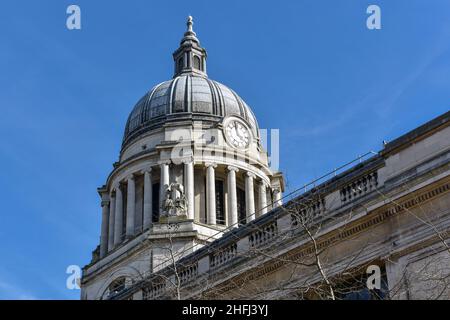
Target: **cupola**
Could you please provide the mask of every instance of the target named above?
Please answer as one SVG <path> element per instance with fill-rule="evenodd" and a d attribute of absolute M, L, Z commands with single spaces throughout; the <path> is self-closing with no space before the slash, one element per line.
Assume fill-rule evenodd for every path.
<path fill-rule="evenodd" d="M 187 20 L 187 30 L 184 35 L 180 43 L 180 47 L 173 53 L 174 65 L 174 77 L 185 74 L 193 74 L 207 77 L 206 76 L 206 60 L 207 54 L 205 49 L 200 46 L 200 42 L 196 36 L 196 34 L 193 30 L 193 19 L 190 15 Z"/>

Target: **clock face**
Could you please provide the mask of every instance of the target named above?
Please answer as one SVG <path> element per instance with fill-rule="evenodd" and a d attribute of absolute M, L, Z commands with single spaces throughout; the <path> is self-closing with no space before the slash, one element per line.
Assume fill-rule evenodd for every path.
<path fill-rule="evenodd" d="M 245 124 L 241 121 L 237 119 L 230 119 L 226 124 L 225 128 L 225 132 L 228 141 L 233 147 L 241 149 L 245 149 L 249 146 L 250 142 L 250 134 L 249 130 Z"/>

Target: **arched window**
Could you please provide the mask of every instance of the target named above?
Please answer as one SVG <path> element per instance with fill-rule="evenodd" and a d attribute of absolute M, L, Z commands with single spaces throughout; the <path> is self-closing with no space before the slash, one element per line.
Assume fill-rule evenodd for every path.
<path fill-rule="evenodd" d="M 201 62 L 199 57 L 198 56 L 194 56 L 193 65 L 194 68 L 200 70 L 201 70 Z"/>
<path fill-rule="evenodd" d="M 183 58 L 179 58 L 178 63 L 178 72 L 181 72 L 184 66 Z"/>
<path fill-rule="evenodd" d="M 120 277 L 112 282 L 109 286 L 108 288 L 109 290 L 109 296 L 114 295 L 120 292 L 125 289 L 125 277 Z"/>

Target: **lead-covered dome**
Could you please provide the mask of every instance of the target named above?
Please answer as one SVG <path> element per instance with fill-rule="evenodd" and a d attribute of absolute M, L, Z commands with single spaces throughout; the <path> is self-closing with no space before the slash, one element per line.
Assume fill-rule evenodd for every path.
<path fill-rule="evenodd" d="M 160 83 L 154 87 L 138 101 L 128 118 L 125 129 L 122 147 L 134 140 L 147 131 L 157 128 L 170 121 L 195 120 L 221 122 L 225 116 L 236 115 L 246 120 L 255 137 L 259 137 L 259 131 L 256 119 L 250 108 L 233 90 L 222 84 L 207 77 L 206 68 L 206 50 L 200 46 L 200 43 L 193 29 L 192 17 L 188 17 L 187 29 L 180 43 L 180 47 L 173 53 L 173 57 L 175 65 L 175 73 L 173 79 Z"/>
<path fill-rule="evenodd" d="M 222 84 L 202 76 L 191 74 L 182 74 L 171 80 L 163 82 L 155 86 L 145 95 L 140 99 L 133 109 L 126 124 L 123 143 L 125 144 L 137 136 L 145 132 L 161 125 L 168 120 L 175 120 L 179 118 L 205 119 L 215 121 L 220 121 L 225 117 L 229 115 L 236 115 L 241 117 L 246 120 L 252 129 L 255 136 L 258 136 L 258 128 L 255 116 L 248 106 L 233 90 Z"/>

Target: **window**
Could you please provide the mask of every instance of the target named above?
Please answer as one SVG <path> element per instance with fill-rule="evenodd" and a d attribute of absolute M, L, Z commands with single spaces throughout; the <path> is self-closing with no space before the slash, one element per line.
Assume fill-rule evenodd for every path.
<path fill-rule="evenodd" d="M 239 225 L 242 225 L 246 223 L 246 212 L 245 195 L 245 191 L 239 188 L 237 188 L 237 205 L 238 217 Z"/>
<path fill-rule="evenodd" d="M 218 224 L 225 225 L 225 218 L 224 197 L 224 182 L 221 180 L 216 180 L 215 182 L 216 202 L 216 223 Z"/>
<path fill-rule="evenodd" d="M 108 288 L 109 290 L 109 296 L 114 295 L 120 292 L 125 289 L 125 277 L 122 277 L 115 280 L 110 284 Z"/>
<path fill-rule="evenodd" d="M 152 222 L 158 222 L 159 220 L 160 198 L 160 183 L 156 183 L 152 185 Z"/>
<path fill-rule="evenodd" d="M 178 63 L 178 72 L 181 72 L 184 66 L 183 59 L 184 58 L 179 58 Z"/>
<path fill-rule="evenodd" d="M 194 68 L 200 70 L 201 70 L 201 62 L 199 57 L 198 56 L 194 56 L 193 65 Z"/>

